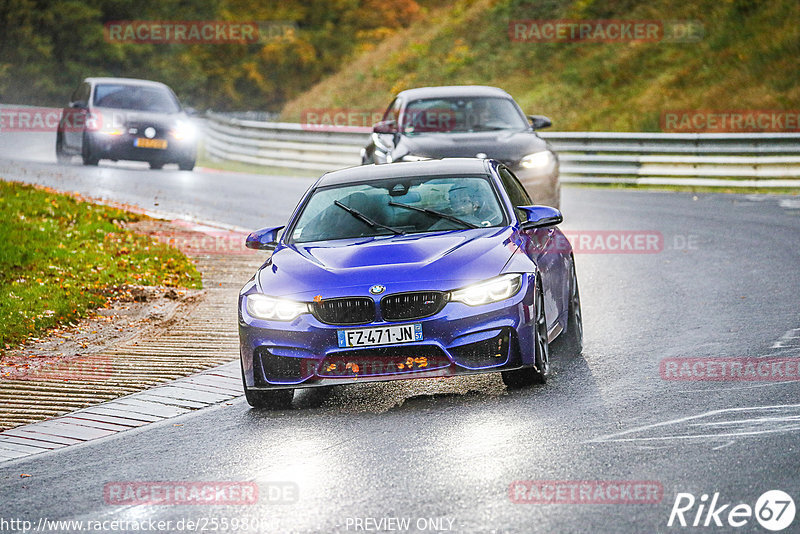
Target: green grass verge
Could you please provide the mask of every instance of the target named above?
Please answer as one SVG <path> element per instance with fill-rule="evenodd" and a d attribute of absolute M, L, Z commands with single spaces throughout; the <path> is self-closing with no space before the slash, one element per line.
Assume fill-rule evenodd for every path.
<path fill-rule="evenodd" d="M 126 285 L 158 285 L 201 289 L 201 277 L 191 260 L 176 249 L 125 229 L 119 223 L 140 220 L 145 217 L 114 208 L 97 205 L 46 189 L 16 183 L 0 181 L 0 327 L 0 352 L 48 329 L 87 315 L 89 310 L 102 306 Z"/>

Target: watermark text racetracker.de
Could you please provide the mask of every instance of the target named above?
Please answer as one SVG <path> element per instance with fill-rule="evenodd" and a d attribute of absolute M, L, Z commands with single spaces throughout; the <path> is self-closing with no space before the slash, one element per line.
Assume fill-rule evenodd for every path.
<path fill-rule="evenodd" d="M 660 125 L 662 132 L 677 133 L 757 133 L 800 132 L 800 110 L 699 110 L 666 110 L 661 113 Z"/>
<path fill-rule="evenodd" d="M 296 502 L 299 497 L 299 489 L 297 483 L 273 481 L 260 485 L 255 482 L 229 481 L 119 481 L 106 483 L 103 488 L 104 501 L 110 505 L 253 505 L 259 502 L 270 504 L 291 504 Z"/>
<path fill-rule="evenodd" d="M 310 108 L 302 111 L 300 117 L 300 123 L 303 130 L 316 131 L 342 131 L 363 132 L 382 120 L 385 110 L 378 109 L 344 108 Z"/>
<path fill-rule="evenodd" d="M 747 358 L 727 357 L 691 357 L 683 358 L 677 357 L 663 359 L 660 363 L 660 375 L 663 380 L 672 381 L 800 381 L 800 358 L 782 357 Z"/>
<path fill-rule="evenodd" d="M 516 504 L 659 504 L 663 497 L 663 486 L 660 482 L 651 480 L 517 480 L 510 484 L 508 494 L 510 501 Z"/>
<path fill-rule="evenodd" d="M 114 363 L 108 354 L 90 354 L 71 358 L 66 358 L 53 363 L 47 363 L 35 368 L 29 365 L 24 367 L 0 365 L 0 379 L 36 381 L 44 380 L 67 381 L 75 380 L 100 381 L 107 381 L 113 378 L 115 370 Z M 45 315 L 52 316 L 55 312 L 51 310 L 47 310 Z"/>
<path fill-rule="evenodd" d="M 57 129 L 62 116 L 62 112 L 61 108 L 29 107 L 24 106 L 16 107 L 4 106 L 0 108 L 0 132 L 11 132 L 15 133 L 26 132 L 55 132 Z M 74 131 L 81 131 L 85 123 L 86 116 L 76 115 L 76 121 L 80 121 L 80 124 L 70 124 L 66 126 Z"/>
<path fill-rule="evenodd" d="M 265 42 L 290 36 L 297 29 L 296 24 L 290 21 L 211 21 L 126 20 L 124 21 L 109 21 L 104 24 L 104 37 L 106 42 L 124 44 L 249 44 Z"/>
<path fill-rule="evenodd" d="M 64 132 L 102 131 L 119 135 L 128 123 L 129 112 L 116 110 L 106 110 L 102 112 L 96 109 L 89 111 L 85 109 L 72 109 L 65 112 L 60 108 L 20 106 L 0 106 L 0 132 L 23 133 L 55 133 L 59 128 Z"/>
<path fill-rule="evenodd" d="M 193 231 L 181 232 L 156 232 L 151 235 L 159 241 L 179 249 L 183 252 L 190 255 L 241 254 L 254 254 L 253 250 L 245 247 L 245 236 L 238 233 L 221 230 L 210 230 L 202 233 Z"/>
<path fill-rule="evenodd" d="M 677 234 L 666 237 L 662 232 L 655 230 L 576 230 L 562 229 L 562 234 L 551 235 L 547 234 L 526 235 L 529 247 L 539 248 L 547 246 L 548 252 L 559 253 L 567 252 L 571 249 L 576 254 L 657 254 L 666 250 L 681 251 L 697 250 L 699 246 L 699 236 L 694 234 Z"/>
<path fill-rule="evenodd" d="M 700 41 L 705 36 L 704 24 L 698 20 L 630 20 L 608 19 L 591 20 L 587 19 L 545 19 L 527 20 L 519 19 L 509 21 L 508 29 L 509 39 L 513 42 L 542 43 L 601 43 L 624 42 L 657 42 L 680 43 Z"/>
<path fill-rule="evenodd" d="M 257 503 L 259 495 L 258 486 L 251 482 L 188 482 L 166 481 L 130 481 L 128 482 L 111 482 L 104 485 L 103 493 L 106 504 L 117 505 L 250 505 Z"/>

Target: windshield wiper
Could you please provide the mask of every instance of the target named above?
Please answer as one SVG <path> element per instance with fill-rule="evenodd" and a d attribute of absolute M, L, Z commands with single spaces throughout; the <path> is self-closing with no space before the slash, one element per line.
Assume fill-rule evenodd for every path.
<path fill-rule="evenodd" d="M 470 228 L 480 228 L 478 225 L 471 223 L 449 214 L 444 213 L 439 211 L 426 208 L 422 208 L 405 204 L 390 201 L 387 205 L 400 207 L 435 216 L 461 224 Z"/>
<path fill-rule="evenodd" d="M 349 207 L 335 199 L 334 204 L 343 209 L 357 219 L 374 228 L 382 228 L 390 231 L 396 235 L 403 235 L 404 232 L 392 227 L 376 222 L 357 210 Z"/>

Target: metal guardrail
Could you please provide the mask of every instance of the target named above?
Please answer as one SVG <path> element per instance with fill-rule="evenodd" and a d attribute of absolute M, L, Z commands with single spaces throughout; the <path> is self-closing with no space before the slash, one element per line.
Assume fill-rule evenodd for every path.
<path fill-rule="evenodd" d="M 800 133 L 753 133 L 711 134 L 582 132 L 539 132 L 559 154 L 562 181 L 574 183 L 624 183 L 637 184 L 748 187 L 800 187 Z M 208 113 L 205 131 L 205 148 L 211 158 L 274 167 L 326 171 L 360 164 L 360 149 L 368 143 L 371 130 L 367 128 L 353 128 L 331 131 L 294 123 L 266 122 L 242 119 Z"/>

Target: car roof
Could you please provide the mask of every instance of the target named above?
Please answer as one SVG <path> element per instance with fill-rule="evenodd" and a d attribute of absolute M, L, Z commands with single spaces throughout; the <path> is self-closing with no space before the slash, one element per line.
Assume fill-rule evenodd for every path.
<path fill-rule="evenodd" d="M 444 176 L 456 174 L 467 174 L 472 175 L 479 174 L 488 175 L 490 164 L 498 164 L 492 160 L 488 160 L 473 158 L 446 158 L 439 160 L 429 160 L 417 162 L 406 162 L 377 165 L 364 165 L 328 172 L 319 179 L 316 186 L 324 186 L 351 183 L 369 182 L 374 180 L 423 176 Z"/>
<path fill-rule="evenodd" d="M 501 89 L 496 87 L 475 85 L 463 85 L 459 86 L 441 86 L 416 88 L 407 90 L 400 92 L 397 96 L 407 100 L 412 100 L 430 98 L 453 97 L 499 97 L 513 99 L 508 93 Z"/>
<path fill-rule="evenodd" d="M 169 87 L 162 83 L 149 80 L 129 78 L 99 77 L 90 77 L 84 79 L 84 82 L 93 84 L 106 83 L 112 84 L 115 83 L 129 85 L 135 85 L 157 87 Z"/>

